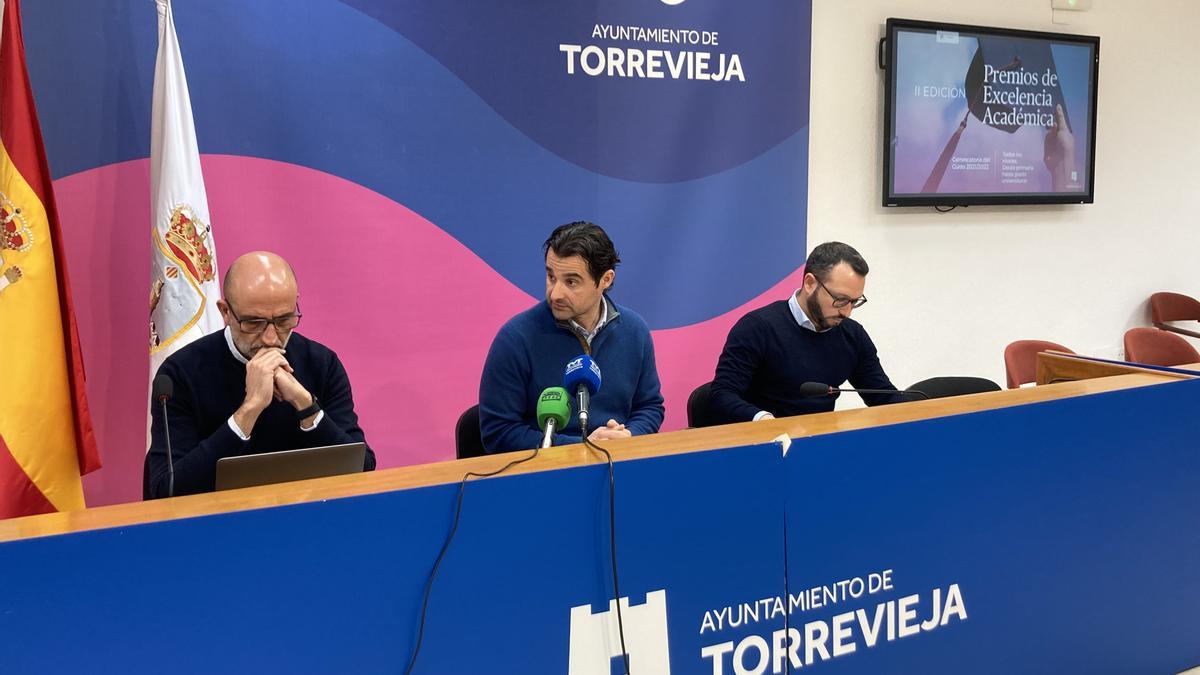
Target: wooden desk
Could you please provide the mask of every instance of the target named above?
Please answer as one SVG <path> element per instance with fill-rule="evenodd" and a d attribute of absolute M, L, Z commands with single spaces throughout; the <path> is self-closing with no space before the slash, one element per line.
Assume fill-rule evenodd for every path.
<path fill-rule="evenodd" d="M 1188 375 L 1180 373 L 1174 373 L 1128 364 L 1094 361 L 1074 355 L 1050 351 L 1038 353 L 1036 364 L 1036 384 L 1041 385 L 1138 373 L 1148 373 L 1168 378 L 1185 379 Z M 1195 370 L 1200 376 L 1200 364 L 1188 364 L 1176 367 L 1180 370 Z"/>

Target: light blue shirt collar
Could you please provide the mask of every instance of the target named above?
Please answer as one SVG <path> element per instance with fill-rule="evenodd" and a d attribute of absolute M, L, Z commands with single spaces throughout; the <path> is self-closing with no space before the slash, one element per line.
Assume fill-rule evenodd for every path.
<path fill-rule="evenodd" d="M 804 311 L 799 302 L 798 297 L 801 289 L 796 289 L 792 294 L 788 301 L 789 307 L 794 318 L 800 327 L 804 328 L 817 333 L 827 332 L 830 328 L 818 331 L 814 324 Z"/>

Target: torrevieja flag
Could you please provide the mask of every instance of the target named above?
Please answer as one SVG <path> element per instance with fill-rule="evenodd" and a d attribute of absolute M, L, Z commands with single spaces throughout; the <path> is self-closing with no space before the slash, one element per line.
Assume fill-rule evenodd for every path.
<path fill-rule="evenodd" d="M 19 0 L 7 0 L 4 5 L 2 34 L 0 38 L 0 518 L 84 508 L 81 475 L 100 466 L 86 399 L 83 364 L 71 300 L 62 240 L 50 176 L 25 63 Z"/>
<path fill-rule="evenodd" d="M 216 253 L 212 239 L 206 192 L 203 180 L 187 84 L 169 0 L 157 0 L 159 41 L 153 89 L 153 109 L 151 151 L 152 264 L 150 302 L 150 378 L 170 354 L 192 341 L 222 327 L 223 323 L 215 303 L 220 297 Z"/>

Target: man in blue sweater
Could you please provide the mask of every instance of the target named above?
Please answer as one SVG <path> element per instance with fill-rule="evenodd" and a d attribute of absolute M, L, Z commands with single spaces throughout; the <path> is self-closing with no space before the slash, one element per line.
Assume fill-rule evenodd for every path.
<path fill-rule="evenodd" d="M 355 414 L 348 376 L 334 351 L 293 331 L 300 320 L 297 282 L 291 267 L 277 254 L 253 251 L 237 259 L 228 269 L 223 284 L 223 299 L 217 303 L 227 327 L 186 345 L 167 359 L 157 371 L 172 378 L 174 394 L 166 405 L 174 463 L 174 495 L 213 491 L 216 460 L 225 457 L 366 441 Z M 144 498 L 169 496 L 166 433 L 160 404 L 151 401 L 151 444 L 146 460 Z M 363 470 L 375 469 L 375 454 L 367 447 Z"/>
<path fill-rule="evenodd" d="M 855 248 L 840 242 L 828 242 L 814 248 L 806 261 L 803 285 L 787 300 L 780 300 L 746 314 L 731 330 L 719 360 L 711 390 L 710 412 L 718 422 L 731 423 L 834 410 L 835 396 L 804 398 L 798 392 L 803 382 L 818 382 L 837 387 L 849 379 L 854 388 L 896 390 L 879 363 L 876 348 L 861 324 L 849 318 L 853 309 L 866 304 L 865 278 L 870 268 Z M 862 394 L 868 406 L 905 400 L 900 394 Z"/>
<path fill-rule="evenodd" d="M 650 332 L 644 320 L 629 309 L 613 303 L 605 292 L 612 287 L 619 258 L 609 237 L 597 224 L 577 222 L 557 227 L 543 245 L 546 274 L 546 300 L 510 319 L 499 331 L 490 348 L 482 373 L 479 398 L 480 429 L 484 447 L 491 454 L 539 447 L 542 434 L 536 424 L 536 404 L 542 389 L 561 385 L 566 364 L 582 353 L 591 355 L 602 371 L 602 385 L 590 401 L 590 419 L 608 422 L 597 425 L 588 435 L 593 442 L 657 432 L 665 415 Z M 555 445 L 581 442 L 579 422 L 573 414 L 569 424 L 553 437 Z"/>

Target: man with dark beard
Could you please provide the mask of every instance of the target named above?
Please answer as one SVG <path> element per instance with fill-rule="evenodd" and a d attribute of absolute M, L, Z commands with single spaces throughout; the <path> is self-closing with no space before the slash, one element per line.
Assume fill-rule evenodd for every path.
<path fill-rule="evenodd" d="M 733 423 L 833 410 L 836 396 L 805 398 L 798 393 L 802 382 L 818 382 L 837 387 L 848 380 L 855 388 L 896 390 L 879 363 L 876 348 L 861 324 L 849 318 L 852 310 L 866 303 L 864 288 L 869 265 L 853 247 L 839 242 L 828 242 L 815 247 L 806 261 L 803 285 L 787 300 L 780 300 L 746 314 L 732 327 L 718 363 L 711 391 L 710 413 L 720 422 Z M 904 401 L 900 395 L 864 394 L 863 398 L 869 406 Z"/>

